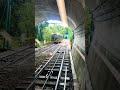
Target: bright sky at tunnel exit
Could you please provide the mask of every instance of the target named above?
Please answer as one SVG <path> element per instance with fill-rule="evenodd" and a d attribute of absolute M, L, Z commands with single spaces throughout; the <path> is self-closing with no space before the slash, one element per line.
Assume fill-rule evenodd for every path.
<path fill-rule="evenodd" d="M 47 22 L 50 24 L 58 24 L 64 27 L 65 27 L 69 26 L 67 24 L 62 22 L 58 20 L 48 20 Z"/>

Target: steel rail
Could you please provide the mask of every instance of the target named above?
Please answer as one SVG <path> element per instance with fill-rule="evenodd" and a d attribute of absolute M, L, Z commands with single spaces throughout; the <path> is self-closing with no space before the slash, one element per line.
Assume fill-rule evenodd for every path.
<path fill-rule="evenodd" d="M 49 46 L 46 50 L 45 48 L 45 51 L 41 52 L 44 53 L 50 49 L 55 47 L 53 46 L 57 46 L 55 45 L 50 47 Z"/>
<path fill-rule="evenodd" d="M 37 69 L 36 71 L 35 69 L 35 73 L 39 72 L 38 71 L 38 69 L 39 71 L 42 66 L 41 64 Z"/>
<path fill-rule="evenodd" d="M 9 65 L 10 65 L 16 62 L 17 61 L 18 61 L 28 56 L 33 53 L 35 52 L 33 51 L 29 53 L 17 59 L 16 59 L 9 63 L 1 67 L 0 69 L 2 69 L 8 66 Z"/>
<path fill-rule="evenodd" d="M 67 71 L 67 65 L 65 68 L 65 76 L 64 85 L 64 89 L 63 90 L 67 89 L 66 88 L 66 83 Z"/>
<path fill-rule="evenodd" d="M 18 61 L 26 57 L 35 52 L 36 51 L 33 51 L 29 53 L 18 58 L 13 60 L 13 61 L 1 67 L 0 68 L 1 69 L 2 69 L 8 66 L 9 65 L 10 65 L 16 62 L 17 61 Z M 22 51 L 30 49 L 32 46 L 28 47 L 19 51 L 11 54 L 6 57 L 19 53 L 18 52 L 22 52 Z M 4 58 L 5 58 L 5 57 L 4 56 Z"/>
<path fill-rule="evenodd" d="M 61 64 L 59 72 L 57 79 L 56 86 L 55 84 L 55 89 L 53 90 L 57 90 L 57 89 L 59 82 L 59 81 L 61 74 L 63 66 L 63 64 L 65 56 L 65 50 L 64 52 Z"/>
<path fill-rule="evenodd" d="M 28 49 L 32 47 L 33 46 L 30 46 L 21 50 L 19 50 L 8 55 L 4 56 L 1 58 L 0 57 L 1 61 L 2 59 L 13 55 L 23 51 Z"/>
<path fill-rule="evenodd" d="M 52 47 L 52 48 L 56 45 L 49 45 L 51 46 L 46 46 L 35 51 L 39 51 L 41 49 L 43 49 L 41 52 L 43 53 L 44 50 L 46 51 Z M 38 53 L 39 53 L 39 52 L 38 52 Z"/>
<path fill-rule="evenodd" d="M 35 82 L 39 76 L 42 72 L 44 68 L 45 68 L 55 55 L 60 48 L 60 46 L 52 53 L 54 53 L 53 56 L 52 55 L 46 64 L 45 64 L 35 76 L 35 78 L 26 89 L 26 90 L 30 90 L 33 86 L 35 83 Z"/>
<path fill-rule="evenodd" d="M 52 68 L 49 73 L 49 75 L 48 75 L 46 80 L 43 86 L 42 85 L 42 90 L 43 90 L 49 78 L 53 73 L 53 70 L 59 58 L 62 53 L 63 52 L 59 53 L 59 54 Z"/>

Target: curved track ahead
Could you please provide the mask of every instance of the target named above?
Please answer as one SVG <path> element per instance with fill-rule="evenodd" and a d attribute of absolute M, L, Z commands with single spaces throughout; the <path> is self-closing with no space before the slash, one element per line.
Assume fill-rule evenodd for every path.
<path fill-rule="evenodd" d="M 29 78 L 28 76 L 25 81 L 22 82 L 24 83 L 20 83 L 22 84 L 15 89 L 18 90 L 35 90 L 33 89 L 38 90 L 74 90 L 73 88 L 73 84 L 72 73 L 70 63 L 68 49 L 66 45 L 62 46 L 62 43 L 60 47 L 60 45 L 57 45 L 57 48 L 53 48 L 53 54 L 50 58 L 43 61 L 41 65 L 39 65 L 39 68 L 38 66 L 35 72 L 35 75 L 31 74 Z"/>

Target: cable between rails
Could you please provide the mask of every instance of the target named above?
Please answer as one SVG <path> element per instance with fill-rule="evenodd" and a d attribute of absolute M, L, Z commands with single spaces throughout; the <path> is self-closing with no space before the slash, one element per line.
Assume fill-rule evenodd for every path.
<path fill-rule="evenodd" d="M 46 84 L 48 80 L 53 73 L 53 70 L 59 58 L 62 53 L 63 52 L 59 53 L 59 54 L 51 70 L 49 71 L 51 72 L 48 72 L 46 81 L 45 82 L 43 86 L 42 85 L 42 90 L 44 90 Z"/>
<path fill-rule="evenodd" d="M 58 75 L 57 79 L 58 78 L 56 83 L 55 88 L 54 90 L 57 90 L 59 82 L 59 81 L 61 74 L 63 66 L 63 64 L 65 56 L 65 50 L 64 52 L 61 64 L 60 69 Z"/>
<path fill-rule="evenodd" d="M 40 70 L 35 76 L 35 78 L 29 85 L 26 89 L 26 90 L 30 90 L 33 86 L 34 88 L 35 81 L 36 81 L 38 77 L 46 66 L 51 60 L 55 55 L 60 48 L 60 45 L 54 52 L 52 57 L 50 57 L 50 59 L 48 61 Z M 40 65 L 40 67 L 41 67 L 41 66 Z"/>

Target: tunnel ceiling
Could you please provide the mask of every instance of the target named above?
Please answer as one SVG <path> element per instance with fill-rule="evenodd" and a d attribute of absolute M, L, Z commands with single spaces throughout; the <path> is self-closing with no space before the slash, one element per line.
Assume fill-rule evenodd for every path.
<path fill-rule="evenodd" d="M 57 5 L 56 0 L 36 0 L 35 3 L 35 24 L 36 24 L 42 21 L 51 20 L 60 20 L 60 17 Z M 84 7 L 83 9 L 84 5 L 84 0 L 65 0 L 66 8 L 66 10 L 68 18 L 68 24 L 73 27 L 75 28 L 75 27 L 80 24 L 80 21 L 81 23 L 84 19 Z M 74 25 L 75 22 L 76 26 Z"/>
<path fill-rule="evenodd" d="M 56 20 L 60 20 L 59 12 L 57 6 L 57 4 L 55 0 L 36 0 L 35 3 L 35 22 L 36 24 L 42 21 L 50 20 L 54 20 L 52 19 Z"/>
<path fill-rule="evenodd" d="M 74 31 L 74 41 L 75 45 L 79 47 L 82 51 L 85 51 L 85 15 L 84 11 L 85 13 L 84 5 L 85 7 L 84 2 L 84 0 L 65 0 L 66 13 L 67 15 L 68 21 L 68 25 L 72 27 Z M 56 20 L 60 20 L 59 10 L 58 9 L 56 0 L 35 0 L 35 23 L 36 25 L 40 22 L 53 19 Z"/>

